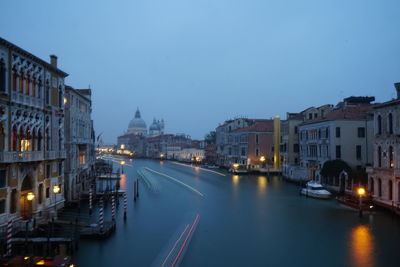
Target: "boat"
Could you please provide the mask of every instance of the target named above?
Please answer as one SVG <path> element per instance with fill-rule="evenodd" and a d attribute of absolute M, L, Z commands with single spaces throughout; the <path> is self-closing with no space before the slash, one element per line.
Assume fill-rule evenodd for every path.
<path fill-rule="evenodd" d="M 300 193 L 304 195 L 316 198 L 325 199 L 326 199 L 330 198 L 332 194 L 328 191 L 319 183 L 315 181 L 309 181 L 304 188 L 301 189 Z"/>
<path fill-rule="evenodd" d="M 342 207 L 355 211 L 360 209 L 359 198 L 354 196 L 346 196 L 342 197 L 337 197 L 336 199 Z M 372 201 L 372 197 L 363 197 L 361 207 L 362 211 L 371 211 L 375 210 L 375 207 Z"/>

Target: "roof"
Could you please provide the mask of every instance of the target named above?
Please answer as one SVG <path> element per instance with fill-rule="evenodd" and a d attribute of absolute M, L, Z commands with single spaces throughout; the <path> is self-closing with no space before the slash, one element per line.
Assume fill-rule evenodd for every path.
<path fill-rule="evenodd" d="M 400 99 L 395 99 L 382 103 L 378 104 L 374 106 L 374 109 L 377 109 L 382 108 L 387 106 L 396 105 L 400 104 Z"/>
<path fill-rule="evenodd" d="M 337 109 L 333 109 L 333 110 L 326 114 L 324 118 L 317 118 L 312 120 L 306 121 L 302 124 L 307 124 L 319 122 L 323 121 L 336 120 L 364 120 L 369 119 L 371 114 L 372 114 L 374 105 L 362 105 L 360 106 L 345 106 L 341 108 Z"/>
<path fill-rule="evenodd" d="M 55 72 L 64 77 L 67 77 L 68 75 L 69 74 L 55 67 L 49 63 L 32 54 L 16 45 L 0 37 L 0 43 L 4 45 L 9 48 L 10 48 L 27 57 L 38 62 L 39 63 L 43 65 L 47 68 Z"/>
<path fill-rule="evenodd" d="M 255 120 L 257 121 L 253 124 L 247 127 L 242 128 L 231 131 L 233 132 L 272 132 L 274 129 L 274 121 L 272 120 Z"/>

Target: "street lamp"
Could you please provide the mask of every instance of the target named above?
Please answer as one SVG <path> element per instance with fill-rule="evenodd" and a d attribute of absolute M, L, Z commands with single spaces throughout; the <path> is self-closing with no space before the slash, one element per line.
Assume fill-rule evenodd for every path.
<path fill-rule="evenodd" d="M 30 191 L 27 195 L 27 199 L 28 201 L 32 201 L 35 197 L 35 195 L 31 192 Z"/>
<path fill-rule="evenodd" d="M 57 194 L 59 194 L 61 190 L 60 186 L 58 185 L 54 185 L 53 188 L 54 197 L 55 201 L 54 205 L 55 217 L 57 216 Z"/>
<path fill-rule="evenodd" d="M 360 187 L 361 188 L 358 188 L 357 192 L 359 196 L 359 216 L 361 219 L 362 215 L 362 200 L 363 194 L 364 196 L 366 192 L 364 188 Z"/>
<path fill-rule="evenodd" d="M 120 160 L 121 170 L 122 175 L 124 172 L 123 167 L 126 163 L 123 159 L 121 162 Z"/>
<path fill-rule="evenodd" d="M 266 160 L 265 156 L 261 156 L 260 159 L 260 161 L 262 165 L 263 168 L 264 166 L 264 164 Z"/>

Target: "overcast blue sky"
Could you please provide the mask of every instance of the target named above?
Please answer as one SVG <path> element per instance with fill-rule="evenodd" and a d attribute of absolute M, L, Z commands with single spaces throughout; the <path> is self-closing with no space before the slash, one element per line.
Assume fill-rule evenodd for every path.
<path fill-rule="evenodd" d="M 138 105 L 148 126 L 154 117 L 165 119 L 167 133 L 186 133 L 199 139 L 226 119 L 241 115 L 258 118 L 268 118 L 278 114 L 284 118 L 287 111 L 298 112 L 308 107 L 338 102 L 342 98 L 353 95 L 372 95 L 381 103 L 395 97 L 394 82 L 400 81 L 400 0 L 273 0 L 125 0 L 106 1 L 98 0 L 38 1 L 2 0 L 0 4 L 0 36 L 46 60 L 49 54 L 56 54 L 59 59 L 59 67 L 70 75 L 65 82 L 76 88 L 86 88 L 89 84 L 93 90 L 93 117 L 97 134 L 102 133 L 105 141 L 111 143 L 116 141 L 116 137 L 125 131 Z"/>

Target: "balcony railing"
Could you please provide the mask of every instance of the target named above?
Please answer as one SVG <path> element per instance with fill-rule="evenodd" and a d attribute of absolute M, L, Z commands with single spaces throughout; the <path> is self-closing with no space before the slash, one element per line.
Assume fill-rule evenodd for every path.
<path fill-rule="evenodd" d="M 20 152 L 16 151 L 14 152 L 0 152 L 0 162 L 5 163 L 24 162 L 36 161 L 40 161 L 44 159 L 42 151 L 30 151 Z"/>
<path fill-rule="evenodd" d="M 15 92 L 12 92 L 12 96 L 11 98 L 13 102 L 30 106 L 40 107 L 39 108 L 43 107 L 43 100 L 36 97 L 29 96 Z"/>

